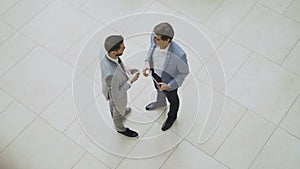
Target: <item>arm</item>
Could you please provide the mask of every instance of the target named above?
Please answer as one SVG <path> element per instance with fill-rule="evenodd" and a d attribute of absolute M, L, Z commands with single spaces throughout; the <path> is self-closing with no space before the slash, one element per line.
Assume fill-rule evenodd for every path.
<path fill-rule="evenodd" d="M 120 82 L 119 78 L 115 77 L 112 75 L 108 76 L 105 80 L 106 84 L 110 90 L 110 94 L 113 99 L 118 99 L 125 95 L 127 91 L 131 86 L 129 83 L 125 82 L 124 84 L 120 84 Z"/>
<path fill-rule="evenodd" d="M 146 78 L 148 75 L 147 70 L 150 70 L 150 62 L 152 62 L 151 59 L 151 55 L 153 50 L 155 46 L 153 39 L 154 35 L 152 32 L 150 40 L 150 45 L 146 58 L 143 71 L 143 74 Z"/>
<path fill-rule="evenodd" d="M 181 59 L 177 62 L 178 64 L 177 63 L 176 67 L 178 71 L 178 73 L 175 78 L 168 83 L 168 85 L 172 88 L 170 89 L 174 89 L 180 87 L 184 81 L 186 77 L 189 73 L 189 68 L 186 55 L 185 52 Z"/>

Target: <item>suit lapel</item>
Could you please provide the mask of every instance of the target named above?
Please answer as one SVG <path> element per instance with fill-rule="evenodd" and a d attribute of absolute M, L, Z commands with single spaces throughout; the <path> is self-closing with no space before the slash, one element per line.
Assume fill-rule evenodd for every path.
<path fill-rule="evenodd" d="M 120 64 L 118 64 L 107 58 L 109 56 L 105 56 L 106 61 L 111 64 L 111 65 L 117 69 L 118 69 L 124 74 L 127 76 L 124 65 L 121 59 L 119 57 L 118 59 L 118 63 Z"/>

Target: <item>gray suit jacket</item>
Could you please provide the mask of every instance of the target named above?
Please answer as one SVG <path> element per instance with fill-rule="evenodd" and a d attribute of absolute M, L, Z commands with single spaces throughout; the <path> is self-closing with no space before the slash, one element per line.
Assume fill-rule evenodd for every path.
<path fill-rule="evenodd" d="M 176 89 L 181 86 L 184 80 L 188 74 L 189 72 L 189 68 L 187 58 L 185 52 L 172 40 L 170 43 L 170 45 L 165 62 L 163 67 L 163 71 L 161 76 L 162 82 L 168 84 L 171 88 L 166 91 L 171 91 Z M 153 68 L 153 61 L 152 57 L 154 50 L 156 46 L 153 40 L 153 33 L 151 36 L 151 43 L 150 48 L 147 55 L 146 62 L 147 60 L 151 68 Z"/>
<path fill-rule="evenodd" d="M 105 56 L 101 61 L 100 68 L 101 66 L 101 75 L 102 87 L 102 91 L 106 99 L 112 101 L 114 104 L 119 113 L 122 114 L 126 111 L 125 110 L 127 103 L 127 91 L 130 87 L 130 84 L 127 83 L 128 79 L 128 77 L 124 69 L 124 66 L 122 62 L 121 65 L 116 63 L 112 61 L 107 58 L 109 56 Z"/>

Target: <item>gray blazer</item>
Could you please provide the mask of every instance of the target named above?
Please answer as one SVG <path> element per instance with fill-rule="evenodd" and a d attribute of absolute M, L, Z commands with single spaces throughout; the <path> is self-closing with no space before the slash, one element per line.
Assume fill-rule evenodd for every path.
<path fill-rule="evenodd" d="M 172 40 L 170 43 L 170 45 L 165 62 L 163 67 L 163 71 L 161 76 L 162 82 L 168 84 L 171 88 L 166 91 L 171 91 L 176 89 L 181 86 L 186 77 L 189 73 L 189 68 L 187 58 L 185 52 Z M 156 46 L 153 40 L 153 33 L 151 36 L 151 44 L 147 55 L 146 62 L 147 60 L 151 68 L 153 68 L 153 61 L 152 57 L 154 50 Z"/>
<path fill-rule="evenodd" d="M 109 56 L 105 56 L 101 61 L 100 65 L 101 69 L 101 71 L 102 91 L 106 99 L 111 101 L 113 102 L 115 107 L 119 112 L 121 114 L 125 113 L 125 109 L 127 104 L 127 91 L 130 87 L 130 83 L 127 83 L 128 79 L 128 77 L 124 69 L 124 66 L 122 62 L 121 65 L 116 63 L 112 61 L 107 58 Z"/>

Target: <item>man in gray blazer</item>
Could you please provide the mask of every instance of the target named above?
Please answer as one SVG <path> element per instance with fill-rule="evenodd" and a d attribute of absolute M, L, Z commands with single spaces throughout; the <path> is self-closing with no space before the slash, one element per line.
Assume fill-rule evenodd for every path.
<path fill-rule="evenodd" d="M 189 72 L 189 68 L 186 55 L 184 51 L 172 40 L 174 36 L 174 31 L 172 27 L 169 23 L 165 22 L 159 24 L 154 27 L 153 32 L 151 36 L 151 43 L 145 63 L 145 67 L 142 74 L 147 77 L 150 73 L 154 81 L 154 85 L 157 90 L 157 100 L 149 104 L 144 108 L 147 110 L 153 110 L 157 108 L 166 106 L 166 97 L 170 104 L 168 113 L 168 117 L 162 126 L 162 130 L 164 131 L 169 129 L 177 118 L 177 113 L 179 108 L 179 104 L 178 89 L 182 84 Z"/>
<path fill-rule="evenodd" d="M 102 91 L 105 97 L 109 102 L 110 111 L 112 116 L 114 125 L 116 130 L 120 133 L 126 136 L 131 137 L 137 137 L 138 133 L 124 126 L 123 122 L 126 116 L 131 112 L 131 108 L 126 108 L 127 104 L 127 90 L 132 86 L 130 85 L 137 80 L 139 76 L 139 72 L 134 73 L 129 79 L 121 59 L 118 57 L 122 55 L 125 48 L 124 42 L 124 38 L 119 35 L 112 35 L 106 38 L 104 46 L 107 52 L 101 61 L 101 73 L 102 87 Z"/>

